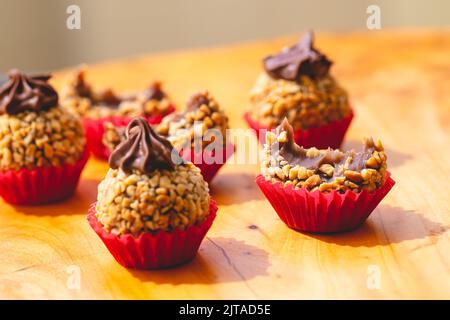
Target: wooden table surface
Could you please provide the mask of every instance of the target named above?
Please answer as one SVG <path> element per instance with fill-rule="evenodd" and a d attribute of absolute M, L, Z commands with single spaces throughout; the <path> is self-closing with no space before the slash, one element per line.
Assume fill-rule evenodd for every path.
<path fill-rule="evenodd" d="M 64 203 L 38 207 L 14 207 L 0 201 L 0 298 L 148 298 L 152 299 L 189 298 L 255 298 L 259 299 L 336 298 L 450 298 L 450 247 L 449 234 L 450 220 L 449 181 L 450 138 L 450 30 L 405 30 L 399 31 L 365 32 L 317 35 L 317 45 L 335 61 L 332 72 L 348 90 L 356 110 L 356 115 L 342 148 L 358 148 L 364 134 L 381 138 L 387 150 L 389 168 L 397 184 L 362 227 L 353 232 L 331 235 L 302 234 L 289 229 L 281 222 L 254 182 L 259 165 L 226 165 L 212 183 L 211 191 L 219 206 L 218 217 L 203 243 L 196 258 L 187 265 L 163 271 L 134 271 L 123 268 L 116 262 L 86 222 L 85 216 L 88 206 L 96 199 L 96 187 L 108 168 L 106 163 L 91 159 L 84 172 L 76 195 Z M 260 58 L 293 41 L 294 37 L 217 48 L 174 52 L 92 65 L 88 76 L 99 86 L 111 84 L 118 89 L 140 89 L 154 79 L 160 79 L 180 107 L 190 94 L 201 89 L 209 89 L 227 111 L 232 128 L 246 128 L 241 116 L 248 103 L 248 93 L 261 69 Z M 55 83 L 60 84 L 62 73 L 55 78 Z"/>

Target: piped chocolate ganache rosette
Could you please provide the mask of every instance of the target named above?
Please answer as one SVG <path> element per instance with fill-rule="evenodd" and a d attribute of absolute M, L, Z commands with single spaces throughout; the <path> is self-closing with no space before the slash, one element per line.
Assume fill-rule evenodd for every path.
<path fill-rule="evenodd" d="M 209 229 L 215 217 L 217 208 L 214 201 L 210 198 L 208 184 L 204 181 L 199 169 L 191 163 L 180 158 L 169 141 L 155 132 L 143 118 L 135 118 L 126 128 L 126 139 L 119 144 L 110 156 L 110 168 L 104 179 L 99 185 L 97 201 L 89 210 L 88 219 L 90 224 L 119 263 L 127 267 L 144 269 L 166 267 L 179 264 L 192 259 L 195 255 L 202 240 Z"/>
<path fill-rule="evenodd" d="M 250 94 L 251 110 L 245 114 L 245 118 L 250 127 L 255 130 L 261 142 L 264 143 L 264 135 L 267 130 L 275 129 L 285 117 L 293 127 L 295 140 L 300 146 L 324 148 L 329 147 L 338 148 L 341 144 L 352 118 L 353 114 L 347 94 L 330 74 L 331 61 L 314 46 L 314 34 L 310 31 L 296 44 L 283 50 L 277 54 L 266 57 L 263 61 L 264 71 L 258 79 Z"/>
<path fill-rule="evenodd" d="M 294 131 L 286 119 L 274 132 L 268 132 L 262 156 L 261 175 L 257 177 L 257 183 L 280 217 L 289 227 L 299 230 L 314 232 L 334 232 L 352 229 L 362 224 L 395 183 L 387 170 L 387 157 L 380 141 L 375 143 L 372 138 L 365 139 L 363 150 L 358 152 L 353 150 L 345 152 L 331 149 L 320 150 L 316 148 L 305 149 L 294 142 Z"/>
<path fill-rule="evenodd" d="M 10 70 L 9 79 L 0 89 L 0 194 L 5 201 L 15 204 L 37 204 L 53 202 L 66 198 L 72 195 L 78 183 L 80 174 L 88 158 L 88 154 L 85 150 L 85 137 L 81 123 L 77 116 L 58 104 L 58 94 L 48 82 L 50 75 L 29 76 L 17 70 Z"/>
<path fill-rule="evenodd" d="M 172 114 L 163 119 L 160 125 L 155 126 L 155 130 L 161 135 L 167 138 L 180 153 L 184 159 L 194 162 L 201 170 L 203 177 L 209 183 L 225 162 L 234 153 L 234 146 L 227 142 L 228 117 L 215 99 L 206 91 L 195 94 L 188 99 L 185 110 L 182 112 Z M 107 125 L 103 139 L 103 143 L 109 150 L 113 150 L 119 143 L 125 139 L 124 131 L 124 127 L 120 128 L 112 125 Z"/>
<path fill-rule="evenodd" d="M 85 75 L 85 70 L 79 70 L 69 78 L 61 90 L 62 104 L 73 110 L 81 116 L 86 132 L 88 139 L 88 148 L 97 158 L 108 159 L 109 154 L 102 142 L 102 138 L 105 130 L 105 125 L 118 126 L 126 126 L 133 118 L 137 116 L 145 118 L 149 123 L 154 124 L 160 123 L 163 118 L 175 110 L 174 106 L 159 82 L 155 82 L 143 90 L 138 92 L 126 93 L 118 93 L 110 88 L 95 90 L 87 81 Z"/>

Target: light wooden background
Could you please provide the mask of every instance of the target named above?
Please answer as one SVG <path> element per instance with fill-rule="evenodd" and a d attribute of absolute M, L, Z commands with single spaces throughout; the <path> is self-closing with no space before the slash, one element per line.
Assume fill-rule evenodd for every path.
<path fill-rule="evenodd" d="M 13 207 L 0 201 L 0 298 L 237 298 L 450 298 L 449 184 L 450 100 L 450 31 L 407 30 L 343 34 L 318 34 L 318 44 L 336 63 L 332 70 L 349 91 L 356 111 L 356 116 L 345 141 L 344 148 L 358 147 L 364 134 L 383 139 L 389 158 L 389 169 L 398 183 L 375 211 L 364 226 L 353 232 L 328 236 L 303 234 L 288 229 L 279 219 L 254 182 L 258 165 L 227 165 L 212 183 L 212 194 L 219 204 L 218 216 L 194 261 L 179 268 L 161 271 L 138 271 L 128 270 L 118 265 L 85 221 L 86 209 L 95 200 L 97 184 L 107 170 L 107 164 L 92 160 L 88 164 L 76 195 L 65 203 L 39 207 Z M 209 88 L 230 114 L 232 127 L 245 127 L 241 116 L 248 102 L 248 92 L 260 70 L 260 58 L 295 39 L 290 38 L 226 47 L 147 56 L 93 66 L 89 77 L 101 86 L 111 83 L 118 89 L 142 88 L 153 79 L 162 79 L 179 106 L 189 95 L 199 89 Z M 80 290 L 70 287 L 70 272 L 78 267 L 80 272 Z M 379 275 L 380 287 L 372 289 L 367 286 Z M 54 80 L 60 84 L 61 74 Z"/>

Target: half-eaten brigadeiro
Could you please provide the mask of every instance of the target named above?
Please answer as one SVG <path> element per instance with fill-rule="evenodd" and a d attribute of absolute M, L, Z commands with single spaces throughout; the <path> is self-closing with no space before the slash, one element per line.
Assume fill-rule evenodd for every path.
<path fill-rule="evenodd" d="M 285 118 L 282 123 L 273 131 L 267 132 L 261 163 L 261 174 L 256 178 L 256 182 L 283 222 L 290 228 L 302 231 L 324 233 L 331 233 L 351 230 L 361 225 L 395 184 L 387 169 L 387 157 L 380 141 L 375 143 L 372 138 L 366 139 L 362 150 L 358 152 L 352 150 L 344 152 L 337 149 L 331 149 L 303 148 L 294 142 L 294 130 Z"/>
<path fill-rule="evenodd" d="M 375 143 L 372 138 L 365 139 L 363 151 L 356 152 L 353 150 L 345 152 L 331 149 L 320 150 L 315 148 L 306 149 L 299 146 L 293 141 L 293 129 L 285 118 L 275 132 L 267 132 L 266 137 L 266 143 L 264 147 L 261 169 L 263 176 L 268 180 L 281 183 L 286 186 L 291 185 L 296 189 L 303 188 L 309 191 L 319 190 L 323 192 L 334 190 L 341 192 L 350 190 L 358 192 L 364 190 L 371 192 L 383 185 L 386 178 L 387 158 L 380 140 Z"/>

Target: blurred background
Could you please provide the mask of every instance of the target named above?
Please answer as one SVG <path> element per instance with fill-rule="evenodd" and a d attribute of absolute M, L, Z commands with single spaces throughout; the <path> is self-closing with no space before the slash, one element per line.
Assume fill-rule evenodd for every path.
<path fill-rule="evenodd" d="M 213 46 L 299 33 L 310 28 L 319 31 L 331 31 L 336 32 L 366 29 L 367 7 L 374 3 L 381 8 L 382 29 L 391 28 L 446 27 L 450 26 L 450 0 L 385 0 L 381 1 L 351 0 L 280 0 L 274 1 L 250 0 L 95 0 L 0 0 L 0 26 L 1 34 L 0 49 L 1 53 L 0 72 L 3 73 L 14 66 L 29 72 L 49 71 L 75 65 L 152 52 L 204 46 Z M 81 8 L 81 30 L 70 30 L 66 28 L 67 6 L 75 4 Z"/>

